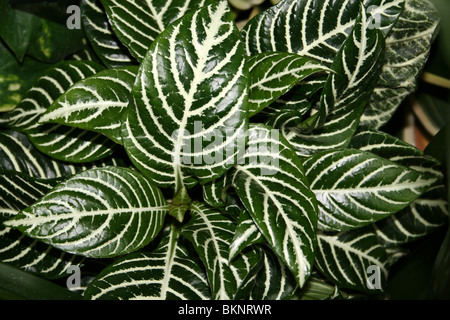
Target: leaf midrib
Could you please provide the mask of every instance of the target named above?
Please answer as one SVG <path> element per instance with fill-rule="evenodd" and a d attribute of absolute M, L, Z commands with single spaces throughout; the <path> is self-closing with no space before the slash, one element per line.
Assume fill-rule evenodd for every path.
<path fill-rule="evenodd" d="M 168 204 L 164 206 L 155 207 L 125 208 L 121 209 L 121 208 L 90 211 L 73 211 L 69 213 L 58 214 L 47 216 L 29 216 L 32 214 L 26 213 L 23 214 L 27 217 L 20 219 L 11 220 L 4 222 L 5 225 L 13 227 L 29 225 L 34 225 L 37 223 L 41 224 L 46 223 L 57 220 L 61 220 L 81 218 L 97 216 L 102 215 L 109 215 L 134 213 L 151 212 L 169 210 L 171 204 Z"/>
<path fill-rule="evenodd" d="M 394 185 L 387 185 L 379 187 L 371 187 L 363 188 L 359 187 L 353 188 L 346 188 L 338 189 L 340 188 L 332 189 L 315 189 L 312 185 L 312 189 L 314 193 L 324 193 L 343 194 L 366 193 L 372 193 L 394 191 L 399 191 L 407 189 L 411 190 L 433 184 L 431 183 L 437 179 L 433 179 L 418 181 L 415 182 L 397 183 Z"/>
<path fill-rule="evenodd" d="M 268 196 L 275 204 L 278 209 L 278 212 L 281 216 L 286 226 L 286 229 L 288 233 L 289 237 L 293 243 L 297 242 L 293 240 L 298 238 L 296 234 L 289 223 L 286 223 L 291 220 L 287 218 L 283 210 L 283 205 L 275 198 L 267 187 L 262 182 L 258 180 L 256 176 L 252 174 L 252 173 L 241 166 L 236 166 L 237 171 L 234 177 L 236 177 L 237 172 L 241 171 L 254 181 L 260 186 L 261 186 Z M 300 260 L 300 262 L 305 263 L 306 259 L 301 250 L 300 251 L 301 246 L 294 245 L 293 247 L 296 255 L 296 261 Z M 297 266 L 298 270 L 300 274 L 296 275 L 301 279 L 304 279 L 305 277 L 303 270 L 301 266 Z"/>

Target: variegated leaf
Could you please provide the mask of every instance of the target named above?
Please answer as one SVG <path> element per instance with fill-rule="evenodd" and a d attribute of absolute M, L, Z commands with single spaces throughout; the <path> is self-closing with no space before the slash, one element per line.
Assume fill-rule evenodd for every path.
<path fill-rule="evenodd" d="M 404 142 L 399 139 L 382 132 L 374 130 L 365 130 L 358 133 L 352 138 L 351 147 L 373 153 L 417 171 L 432 175 L 437 179 L 433 186 L 416 200 L 403 210 L 380 221 L 374 224 L 381 242 L 387 246 L 395 246 L 413 241 L 426 235 L 434 231 L 444 224 L 448 221 L 448 214 L 445 188 L 441 166 L 439 162 L 430 157 L 425 157 L 421 151 L 415 147 Z"/>
<path fill-rule="evenodd" d="M 117 144 L 110 139 L 99 133 L 58 124 L 43 124 L 37 129 L 30 130 L 27 134 L 30 140 L 39 151 L 57 160 L 61 161 L 77 163 L 90 163 L 94 161 L 99 161 L 113 154 L 117 149 Z"/>
<path fill-rule="evenodd" d="M 417 80 L 428 58 L 431 45 L 437 32 L 439 21 L 439 14 L 431 2 L 427 0 L 406 0 L 404 9 L 386 40 L 386 53 L 384 61 L 383 70 L 373 93 L 365 111 L 361 119 L 361 127 L 380 128 L 390 119 L 397 108 L 407 95 L 415 91 L 417 86 Z"/>
<path fill-rule="evenodd" d="M 296 112 L 300 118 L 297 122 L 296 126 L 301 122 L 302 118 L 311 107 L 317 105 L 322 90 L 327 80 L 327 76 L 318 75 L 306 78 L 305 80 L 301 81 L 293 88 L 270 105 L 261 111 L 259 115 L 263 115 L 269 118 L 269 122 L 265 123 L 270 126 L 275 126 L 269 123 L 276 123 L 271 118 L 277 117 L 289 112 Z M 275 127 L 281 126 L 282 122 Z M 280 120 L 275 121 L 280 123 Z"/>
<path fill-rule="evenodd" d="M 134 170 L 117 167 L 107 167 L 87 170 L 66 180 L 53 189 L 38 201 L 21 212 L 12 219 L 5 222 L 6 226 L 16 228 L 33 238 L 49 244 L 64 251 L 90 257 L 112 257 L 134 251 L 146 245 L 159 233 L 169 208 L 160 190 Z"/>
<path fill-rule="evenodd" d="M 354 28 L 347 38 L 338 52 L 332 64 L 331 68 L 334 72 L 329 75 L 322 94 L 318 112 L 319 116 L 316 121 L 319 125 L 323 124 L 326 118 L 329 114 L 333 115 L 342 112 L 346 109 L 352 110 L 358 108 L 361 104 L 365 104 L 378 78 L 381 67 L 381 62 L 384 57 L 385 41 L 382 32 L 372 26 L 363 7 L 361 13 L 356 20 Z"/>
<path fill-rule="evenodd" d="M 229 216 L 234 222 L 238 223 L 241 213 L 245 209 L 242 203 L 239 198 L 239 197 L 233 189 L 229 189 L 227 193 L 226 194 L 226 198 L 224 204 L 224 206 L 219 208 L 219 209 L 223 214 Z"/>
<path fill-rule="evenodd" d="M 249 69 L 249 116 L 253 116 L 287 92 L 303 79 L 315 73 L 329 71 L 331 70 L 311 59 L 294 54 L 283 52 L 266 52 L 253 56 L 249 57 L 247 61 Z"/>
<path fill-rule="evenodd" d="M 359 130 L 352 138 L 348 147 L 351 148 L 373 153 L 379 156 L 395 162 L 402 159 L 406 160 L 411 157 L 416 158 L 423 157 L 423 152 L 402 140 L 384 132 L 372 129 L 367 129 L 365 130 Z"/>
<path fill-rule="evenodd" d="M 30 140 L 40 152 L 62 161 L 86 163 L 104 158 L 112 154 L 114 150 L 115 144 L 103 135 L 93 132 L 65 126 L 51 124 L 41 125 L 37 122 L 42 113 L 61 95 L 76 82 L 103 69 L 101 65 L 88 61 L 63 61 L 47 69 L 33 84 L 17 108 L 5 115 L 8 119 L 8 125 L 17 130 L 26 132 Z"/>
<path fill-rule="evenodd" d="M 81 19 L 85 33 L 93 49 L 102 62 L 108 67 L 121 67 L 136 63 L 135 60 L 131 55 L 127 48 L 121 43 L 112 30 L 105 11 L 100 1 L 101 0 L 82 0 L 80 3 L 81 15 Z"/>
<path fill-rule="evenodd" d="M 196 11 L 192 11 L 170 26 L 154 41 L 139 70 L 138 77 L 132 92 L 134 103 L 130 107 L 123 125 L 123 143 L 134 165 L 160 187 L 173 187 L 176 193 L 182 186 L 191 187 L 198 181 L 205 183 L 223 175 L 237 160 L 237 156 L 244 146 L 247 123 L 246 110 L 247 86 L 247 73 L 243 48 L 231 13 L 225 0 L 221 0 Z"/>
<path fill-rule="evenodd" d="M 262 12 L 251 20 L 243 29 L 243 37 L 247 55 L 254 55 L 262 52 L 279 51 L 294 53 L 320 61 L 327 65 L 331 65 L 338 51 L 352 29 L 354 25 L 359 12 L 360 1 L 349 0 L 327 1 L 295 0 L 283 0 L 276 5 Z M 389 32 L 402 10 L 404 0 L 365 0 L 364 5 L 367 9 L 371 7 L 377 10 L 371 10 L 371 15 L 367 18 L 367 22 L 380 28 L 385 35 Z"/>
<path fill-rule="evenodd" d="M 72 86 L 56 100 L 52 104 L 39 119 L 39 123 L 56 123 L 101 133 L 105 135 L 115 142 L 121 144 L 121 120 L 131 98 L 131 90 L 137 74 L 138 67 L 134 66 L 107 69 L 81 80 Z"/>
<path fill-rule="evenodd" d="M 315 239 L 315 234 L 317 222 L 317 207 L 316 200 L 305 177 L 301 161 L 282 136 L 278 135 L 278 131 L 262 125 L 252 125 L 249 130 L 249 140 L 247 150 L 242 160 L 230 172 L 232 183 L 242 202 L 262 234 L 272 249 L 291 271 L 301 287 L 310 274 L 314 257 Z"/>
<path fill-rule="evenodd" d="M 101 167 L 109 165 L 125 165 L 125 162 L 115 157 L 110 157 L 91 163 L 85 165 L 79 164 L 70 164 L 53 159 L 43 154 L 33 146 L 25 134 L 11 130 L 5 130 L 0 132 L 0 171 L 14 171 L 22 173 L 35 178 L 47 179 L 51 178 L 68 177 L 92 167 Z"/>
<path fill-rule="evenodd" d="M 306 175 L 311 184 L 311 188 L 316 196 L 319 204 L 319 227 L 324 230 L 338 231 L 358 228 L 382 219 L 403 209 L 429 189 L 436 181 L 435 177 L 413 170 L 367 152 L 350 149 L 339 149 L 315 154 L 303 163 Z"/>
<path fill-rule="evenodd" d="M 67 271 L 70 266 L 79 265 L 84 259 L 61 251 L 38 241 L 30 238 L 16 230 L 0 225 L 0 261 L 31 272 L 36 273 L 46 278 L 54 279 L 69 275 Z M 2 171 L 0 175 L 0 223 L 15 216 L 21 210 L 32 204 L 49 191 L 61 180 L 59 179 L 36 179 L 20 173 L 11 171 Z"/>
<path fill-rule="evenodd" d="M 87 288 L 84 297 L 91 300 L 104 299 L 145 300 L 210 300 L 210 290 L 206 279 L 206 275 L 200 266 L 201 262 L 190 254 L 179 237 L 178 231 L 174 230 L 164 237 L 158 247 L 151 252 L 141 252 L 128 255 L 116 261 L 101 272 L 93 282 Z"/>
<path fill-rule="evenodd" d="M 232 261 L 240 252 L 246 248 L 251 245 L 263 243 L 265 242 L 264 238 L 246 210 L 242 210 L 239 215 L 239 219 L 232 241 L 230 245 L 229 254 L 229 261 Z"/>
<path fill-rule="evenodd" d="M 424 172 L 434 176 L 437 178 L 436 184 L 443 184 L 443 175 L 441 165 L 437 160 L 429 156 L 425 156 L 423 152 L 414 146 L 405 142 L 400 139 L 378 130 L 371 129 L 361 130 L 353 136 L 348 148 L 360 149 L 359 150 L 372 153 L 389 160 L 417 171 Z"/>
<path fill-rule="evenodd" d="M 131 0 L 127 1 L 113 0 L 101 0 L 106 11 L 113 30 L 122 43 L 126 46 L 134 57 L 140 62 L 144 59 L 147 51 L 152 43 L 160 33 L 166 29 L 169 25 L 184 15 L 188 11 L 202 7 L 207 2 L 204 0 L 160 1 L 152 0 Z"/>
<path fill-rule="evenodd" d="M 86 258 L 71 254 L 57 249 L 49 245 L 33 239 L 23 234 L 17 230 L 2 226 L 0 226 L 0 261 L 18 268 L 37 274 L 42 277 L 49 279 L 56 279 L 70 276 L 69 268 L 76 266 L 81 267 Z"/>
<path fill-rule="evenodd" d="M 228 261 L 228 254 L 230 245 L 234 234 L 235 228 L 234 223 L 217 211 L 209 208 L 204 203 L 193 202 L 190 207 L 191 217 L 188 223 L 183 226 L 182 235 L 188 239 L 193 245 L 207 269 L 207 273 L 212 295 L 212 299 L 219 300 L 240 299 L 247 296 L 251 287 L 249 284 L 254 278 L 259 267 L 259 252 L 255 250 L 247 250 L 241 253 L 231 262 Z"/>
<path fill-rule="evenodd" d="M 53 188 L 56 184 L 63 179 L 43 179 L 33 178 L 21 173 L 13 171 L 0 171 L 0 223 L 16 215 L 20 211 L 33 203 Z"/>
<path fill-rule="evenodd" d="M 340 49 L 331 67 L 334 72 L 329 75 L 321 96 L 318 110 L 313 110 L 310 117 L 296 127 L 290 128 L 285 124 L 281 126 L 281 130 L 287 139 L 292 145 L 299 155 L 307 156 L 317 152 L 329 149 L 344 147 L 348 144 L 358 125 L 360 116 L 378 78 L 384 53 L 384 37 L 379 30 L 370 27 L 364 10 L 362 8 L 360 16 L 357 20 L 354 28 Z"/>
<path fill-rule="evenodd" d="M 85 61 L 87 61 L 100 62 L 95 53 L 90 47 L 87 47 L 68 56 L 67 56 L 65 60 Z"/>
<path fill-rule="evenodd" d="M 317 236 L 318 244 L 318 249 L 316 253 L 316 266 L 327 278 L 341 288 L 348 288 L 370 293 L 376 293 L 384 290 L 388 274 L 387 266 L 388 262 L 387 255 L 383 247 L 379 244 L 376 236 L 370 227 L 337 233 L 336 235 L 328 235 L 319 233 Z"/>
<path fill-rule="evenodd" d="M 298 288 L 298 284 L 290 271 L 285 265 L 270 249 L 263 250 L 264 255 L 263 260 L 263 264 L 257 275 L 254 287 L 251 293 L 251 300 L 287 300 L 291 298 L 294 293 L 296 288 Z"/>
<path fill-rule="evenodd" d="M 305 132 L 298 127 L 291 127 L 290 121 L 281 124 L 277 127 L 296 152 L 298 156 L 304 158 L 312 155 L 318 152 L 322 152 L 326 150 L 331 150 L 337 148 L 343 148 L 347 146 L 351 138 L 358 127 L 359 119 L 364 109 L 364 105 L 361 105 L 354 109 L 344 108 L 342 113 L 335 113 L 330 115 L 323 126 L 315 129 L 309 132 Z"/>
<path fill-rule="evenodd" d="M 446 195 L 446 187 L 442 184 L 440 185 L 432 186 L 429 190 L 403 210 L 382 220 L 375 223 L 374 227 L 381 243 L 388 247 L 401 245 L 424 237 L 439 229 L 448 222 L 448 203 L 445 199 Z"/>
<path fill-rule="evenodd" d="M 8 121 L 7 125 L 11 128 L 23 132 L 28 132 L 29 130 L 39 128 L 38 122 L 39 118 L 53 102 L 71 86 L 78 81 L 86 77 L 95 74 L 105 68 L 95 62 L 85 61 L 63 61 L 48 68 L 39 78 L 34 81 L 32 86 L 26 93 L 24 97 L 14 110 L 2 115 Z"/>
<path fill-rule="evenodd" d="M 227 191 L 231 186 L 231 182 L 228 175 L 226 174 L 210 182 L 206 183 L 202 185 L 203 193 L 203 198 L 204 202 L 213 207 L 217 207 L 219 208 L 224 206 L 226 202 Z"/>

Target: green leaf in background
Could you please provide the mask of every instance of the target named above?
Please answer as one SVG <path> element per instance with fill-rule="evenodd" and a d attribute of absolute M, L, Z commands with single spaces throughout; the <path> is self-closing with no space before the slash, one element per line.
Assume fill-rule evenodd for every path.
<path fill-rule="evenodd" d="M 319 204 L 319 226 L 322 230 L 339 231 L 359 228 L 384 218 L 403 209 L 429 189 L 437 181 L 436 177 L 410 169 L 370 153 L 351 149 L 340 149 L 314 154 L 303 163 L 306 175 L 311 184 L 311 188 L 316 196 Z"/>
<path fill-rule="evenodd" d="M 388 274 L 387 263 L 388 262 L 386 253 L 384 249 L 378 242 L 376 234 L 369 228 L 359 228 L 359 229 L 342 232 L 335 235 L 317 234 L 318 248 L 316 255 L 316 266 L 328 279 L 340 287 L 358 290 L 363 292 L 376 293 L 384 290 Z"/>
<path fill-rule="evenodd" d="M 447 300 L 450 298 L 450 292 L 449 288 L 450 278 L 448 268 L 450 256 L 450 226 L 447 230 L 446 235 L 442 243 L 436 256 L 431 275 L 431 283 L 430 287 L 429 295 L 432 299 L 436 299 Z"/>
<path fill-rule="evenodd" d="M 253 116 L 287 92 L 296 84 L 305 78 L 315 73 L 329 71 L 331 70 L 321 65 L 315 61 L 298 55 L 284 52 L 268 52 L 252 56 L 247 59 L 249 71 L 249 116 Z"/>
<path fill-rule="evenodd" d="M 2 18 L 0 21 L 0 36 L 3 40 L 14 53 L 18 61 L 22 61 L 28 48 L 32 34 L 38 22 L 39 18 L 31 14 L 14 8 L 8 0 L 0 0 L 0 14 Z"/>
<path fill-rule="evenodd" d="M 6 226 L 13 227 L 36 239 L 68 252 L 90 257 L 112 257 L 134 251 L 148 244 L 160 231 L 169 208 L 159 189 L 151 184 L 140 174 L 133 170 L 117 167 L 107 167 L 87 170 L 68 179 L 57 186 L 38 201 L 5 223 Z"/>
<path fill-rule="evenodd" d="M 33 146 L 25 134 L 16 131 L 8 130 L 4 130 L 0 132 L 0 167 L 2 171 L 14 171 L 23 173 L 32 177 L 45 179 L 50 178 L 67 177 L 76 173 L 77 171 L 75 166 L 68 164 L 56 161 L 44 155 Z"/>
<path fill-rule="evenodd" d="M 255 6 L 259 5 L 265 2 L 263 1 L 265 0 L 229 0 L 229 2 L 232 6 L 233 7 L 239 10 L 248 10 Z"/>
<path fill-rule="evenodd" d="M 433 283 L 432 274 L 434 265 L 441 246 L 443 245 L 445 237 L 445 228 L 439 232 L 434 233 L 425 238 L 419 240 L 406 246 L 408 254 L 402 258 L 390 269 L 389 278 L 385 292 L 385 298 L 392 300 L 412 300 L 445 299 L 445 296 L 429 296 Z M 443 272 L 438 278 L 442 285 L 446 286 L 446 272 Z M 445 270 L 448 270 L 448 265 L 445 265 Z"/>
<path fill-rule="evenodd" d="M 445 198 L 445 189 L 444 185 L 430 187 L 429 190 L 403 210 L 380 221 L 374 224 L 374 226 L 381 243 L 386 246 L 396 246 L 414 241 L 424 237 L 439 229 L 448 222 L 448 204 Z"/>
<path fill-rule="evenodd" d="M 300 160 L 283 137 L 278 135 L 278 131 L 262 125 L 252 125 L 249 130 L 249 140 L 247 150 L 243 158 L 230 172 L 233 186 L 246 209 L 274 252 L 286 265 L 290 269 L 300 286 L 304 284 L 311 272 L 316 242 L 315 235 L 317 220 L 317 206 L 314 195 L 311 191 Z"/>
<path fill-rule="evenodd" d="M 128 255 L 118 260 L 102 271 L 88 287 L 84 295 L 85 299 L 91 299 L 161 300 L 210 300 L 210 290 L 206 279 L 206 275 L 200 266 L 201 262 L 191 256 L 179 236 L 179 232 L 173 229 L 164 237 L 158 247 L 151 252 L 141 252 Z"/>
<path fill-rule="evenodd" d="M 22 4 L 18 4 L 14 7 L 18 10 L 29 13 L 38 18 L 33 27 L 33 31 L 26 54 L 36 59 L 46 62 L 55 63 L 61 60 L 70 54 L 76 52 L 85 47 L 86 40 L 84 38 L 84 31 L 80 28 L 68 28 L 67 21 L 71 14 L 66 12 L 70 5 L 78 5 L 80 1 L 74 0 L 69 1 L 45 2 Z"/>
<path fill-rule="evenodd" d="M 70 276 L 69 269 L 75 267 L 80 267 L 86 258 L 79 256 L 64 252 L 42 242 L 33 239 L 23 234 L 17 230 L 0 225 L 0 262 L 23 270 L 37 275 L 44 278 L 53 280 Z"/>
<path fill-rule="evenodd" d="M 7 265 L 0 263 L 0 299 L 5 300 L 81 300 L 82 298 L 79 294 L 71 291 L 54 283 L 29 273 Z"/>
<path fill-rule="evenodd" d="M 437 46 L 436 50 L 439 52 L 439 56 L 444 62 L 446 66 L 445 70 L 450 70 L 450 59 L 447 52 L 450 52 L 450 26 L 446 23 L 441 23 L 439 27 L 439 33 L 437 41 Z M 438 11 L 442 21 L 449 21 L 450 17 L 450 3 L 445 0 L 430 0 Z M 438 68 L 442 69 L 442 65 L 437 64 Z M 449 79 L 449 73 L 446 74 L 447 79 Z"/>
<path fill-rule="evenodd" d="M 0 39 L 0 112 L 8 111 L 14 109 L 21 100 L 26 91 L 30 88 L 32 83 L 39 75 L 42 72 L 49 67 L 49 64 L 41 62 L 29 57 L 25 57 L 22 63 L 19 63 L 14 55 Z M 0 124 L 4 124 L 5 122 L 0 113 Z"/>
<path fill-rule="evenodd" d="M 379 128 L 387 122 L 392 116 L 394 112 L 406 96 L 416 90 L 416 82 L 422 70 L 429 55 L 431 44 L 435 37 L 437 28 L 439 23 L 439 17 L 438 13 L 430 1 L 426 0 L 407 0 L 403 11 L 394 27 L 386 40 L 386 54 L 384 60 L 383 70 L 377 83 L 373 94 L 361 119 L 361 127 Z"/>
<path fill-rule="evenodd" d="M 191 242 L 206 267 L 213 300 L 221 300 L 238 299 L 246 296 L 249 292 L 248 281 L 253 278 L 260 266 L 259 264 L 260 256 L 258 250 L 247 250 L 241 253 L 231 262 L 228 261 L 228 253 L 235 229 L 235 227 L 231 221 L 217 211 L 209 208 L 204 203 L 192 202 L 190 209 L 191 219 L 182 227 L 182 235 Z"/>
<path fill-rule="evenodd" d="M 102 134 L 93 132 L 88 130 L 84 130 L 61 125 L 44 124 L 37 129 L 33 129 L 28 132 L 28 136 L 33 145 L 43 153 L 57 160 L 76 163 L 89 163 L 93 161 L 98 161 L 112 155 L 118 146 L 114 142 Z"/>
<path fill-rule="evenodd" d="M 433 137 L 449 122 L 450 118 L 450 72 L 448 72 L 449 84 L 448 88 L 438 86 L 427 83 L 419 83 L 418 89 L 414 95 L 416 99 L 414 104 L 412 105 L 415 116 L 418 118 L 420 125 L 424 127 L 427 133 Z"/>
<path fill-rule="evenodd" d="M 237 161 L 238 154 L 243 149 L 248 118 L 246 109 L 247 87 L 247 73 L 243 48 L 239 39 L 240 35 L 226 1 L 221 0 L 195 11 L 191 11 L 167 28 L 153 43 L 141 65 L 132 92 L 134 103 L 129 109 L 123 125 L 123 142 L 129 156 L 136 167 L 160 187 L 172 187 L 177 193 L 184 184 L 188 188 L 199 182 L 205 183 L 221 176 Z"/>
<path fill-rule="evenodd" d="M 163 31 L 172 23 L 183 16 L 187 11 L 200 8 L 207 2 L 203 0 L 162 1 L 152 0 L 148 1 L 140 0 L 127 1 L 111 0 L 101 0 L 113 29 L 119 39 L 129 50 L 134 57 L 140 62 L 143 60 L 150 46 L 159 34 Z"/>
<path fill-rule="evenodd" d="M 83 28 L 90 43 L 93 49 L 102 62 L 108 67 L 123 67 L 131 64 L 135 64 L 135 60 L 131 55 L 128 50 L 117 38 L 113 32 L 107 16 L 101 3 L 100 0 L 82 0 L 80 4 Z"/>
<path fill-rule="evenodd" d="M 97 73 L 84 79 L 79 81 L 71 87 L 63 94 L 40 116 L 39 123 L 56 123 L 101 133 L 108 137 L 115 142 L 121 144 L 121 121 L 131 98 L 131 90 L 138 70 L 138 66 L 130 66 L 121 68 L 111 68 Z"/>

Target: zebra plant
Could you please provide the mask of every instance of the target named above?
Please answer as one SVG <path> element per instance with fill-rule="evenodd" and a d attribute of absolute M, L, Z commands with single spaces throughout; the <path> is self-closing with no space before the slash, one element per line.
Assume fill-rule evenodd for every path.
<path fill-rule="evenodd" d="M 327 299 L 384 293 L 391 267 L 405 244 L 427 235 L 446 223 L 448 214 L 441 163 L 382 129 L 406 96 L 414 91 L 439 23 L 438 14 L 428 0 L 347 0 L 327 1 L 283 0 L 258 13 L 239 31 L 229 3 L 225 0 L 122 1 L 112 0 L 80 0 L 81 25 L 87 39 L 84 49 L 57 61 L 46 61 L 45 71 L 29 70 L 29 77 L 35 79 L 10 111 L 0 113 L 0 257 L 2 265 L 54 282 L 69 277 L 74 269 L 87 276 L 80 288 L 73 288 L 86 299 Z M 15 95 L 13 79 L 28 71 L 26 62 L 22 67 L 4 67 L 0 76 L 10 89 L 2 89 L 2 96 Z M 7 29 L 1 28 L 3 59 L 15 62 L 17 49 Z M 26 24 L 21 12 L 3 0 L 4 11 Z M 11 99 L 5 99 L 5 109 L 11 109 Z"/>

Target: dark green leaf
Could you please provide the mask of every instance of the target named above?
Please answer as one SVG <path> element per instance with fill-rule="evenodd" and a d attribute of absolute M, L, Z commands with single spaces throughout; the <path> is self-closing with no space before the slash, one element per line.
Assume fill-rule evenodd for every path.
<path fill-rule="evenodd" d="M 49 281 L 10 266 L 0 263 L 0 299 L 15 300 L 80 300 L 83 298 L 78 294 L 70 291 Z"/>
<path fill-rule="evenodd" d="M 209 282 L 212 294 L 212 299 L 217 300 L 240 299 L 246 296 L 249 292 L 249 280 L 253 279 L 259 267 L 259 253 L 255 250 L 247 250 L 241 253 L 231 262 L 228 261 L 228 254 L 230 245 L 234 234 L 235 228 L 234 224 L 225 216 L 201 203 L 193 202 L 190 209 L 191 217 L 188 223 L 183 226 L 182 235 L 188 239 L 193 245 L 203 263 L 206 267 Z"/>
<path fill-rule="evenodd" d="M 73 85 L 55 101 L 52 104 L 40 117 L 39 123 L 57 123 L 82 129 L 98 132 L 103 134 L 115 142 L 121 144 L 121 123 L 122 117 L 127 109 L 131 96 L 131 89 L 137 73 L 138 67 L 132 66 L 120 68 L 111 68 L 97 73 L 77 82 Z"/>
<path fill-rule="evenodd" d="M 206 280 L 206 275 L 200 266 L 201 262 L 196 258 L 192 257 L 179 237 L 179 233 L 173 229 L 169 235 L 165 236 L 156 249 L 151 252 L 141 252 L 128 255 L 116 261 L 100 273 L 97 277 L 88 287 L 84 295 L 85 299 L 114 299 L 139 300 L 148 299 L 159 300 L 163 299 L 172 300 L 205 300 L 210 299 L 210 293 L 209 286 Z"/>
<path fill-rule="evenodd" d="M 308 159 L 303 163 L 307 177 L 311 184 L 311 188 L 315 194 L 319 203 L 319 225 L 322 229 L 337 231 L 358 228 L 384 218 L 403 209 L 429 189 L 438 180 L 434 176 L 416 171 L 379 157 L 371 153 L 350 149 L 340 149 L 318 153 Z"/>
<path fill-rule="evenodd" d="M 168 26 L 181 17 L 190 10 L 197 9 L 205 5 L 206 1 L 202 0 L 162 1 L 150 0 L 151 1 L 138 0 L 130 1 L 108 0 L 100 0 L 106 11 L 113 30 L 122 43 L 126 46 L 134 57 L 140 62 L 144 59 L 147 51 L 152 43 L 161 32 L 165 30 Z"/>
<path fill-rule="evenodd" d="M 101 3 L 100 0 L 82 0 L 80 4 L 83 28 L 89 41 L 97 55 L 107 67 L 121 67 L 136 63 L 134 59 L 131 55 L 128 50 L 117 38 L 113 32 L 107 16 Z"/>
<path fill-rule="evenodd" d="M 282 136 L 278 135 L 278 131 L 262 125 L 252 125 L 249 131 L 249 137 L 248 148 L 242 160 L 230 172 L 232 183 L 242 202 L 262 234 L 274 252 L 286 265 L 290 269 L 300 286 L 304 284 L 311 272 L 316 242 L 315 235 L 317 223 L 317 206 L 314 195 L 311 191 L 300 160 Z"/>
<path fill-rule="evenodd" d="M 123 144 L 135 166 L 160 187 L 172 187 L 177 193 L 184 184 L 188 188 L 199 182 L 205 183 L 221 176 L 237 161 L 238 154 L 244 147 L 247 118 L 246 104 L 247 92 L 247 74 L 243 47 L 239 39 L 240 35 L 226 0 L 221 0 L 195 11 L 191 11 L 167 28 L 153 43 L 139 69 L 137 80 L 132 91 L 134 102 L 129 109 L 123 127 Z"/>
<path fill-rule="evenodd" d="M 133 170 L 117 167 L 107 167 L 87 170 L 68 179 L 58 185 L 38 201 L 5 223 L 6 226 L 13 227 L 36 239 L 68 252 L 90 257 L 113 257 L 138 250 L 154 239 L 161 229 L 169 208 L 159 189 L 151 184 L 140 174 Z"/>

